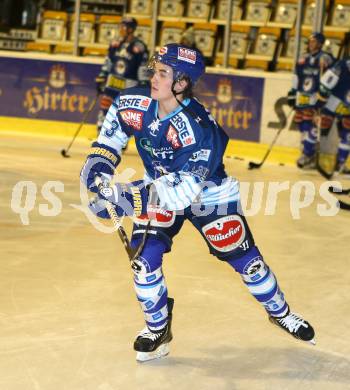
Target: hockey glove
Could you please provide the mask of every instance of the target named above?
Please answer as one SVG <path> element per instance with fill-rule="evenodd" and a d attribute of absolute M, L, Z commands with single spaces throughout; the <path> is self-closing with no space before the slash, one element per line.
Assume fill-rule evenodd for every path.
<path fill-rule="evenodd" d="M 132 183 L 122 184 L 118 183 L 110 187 L 99 186 L 99 190 L 96 198 L 90 202 L 89 207 L 92 212 L 99 217 L 106 219 L 110 218 L 106 206 L 107 201 L 111 203 L 114 207 L 116 212 L 119 217 L 125 216 L 134 216 L 138 217 L 142 215 L 147 215 L 147 206 L 149 194 L 149 190 L 142 180 L 131 182 Z"/>
<path fill-rule="evenodd" d="M 327 102 L 329 95 L 330 94 L 328 90 L 321 85 L 320 88 L 320 89 L 317 94 L 317 100 L 315 106 L 316 109 L 321 109 Z"/>
<path fill-rule="evenodd" d="M 287 101 L 288 105 L 292 108 L 294 108 L 296 104 L 296 92 L 298 92 L 294 89 L 291 89 L 288 93 L 287 97 Z"/>
<path fill-rule="evenodd" d="M 96 183 L 95 184 L 96 177 L 104 177 L 104 179 L 109 181 L 114 174 L 115 169 L 118 165 L 120 161 L 120 157 L 118 153 L 113 149 L 103 144 L 99 144 L 98 142 L 94 142 L 84 165 L 80 173 L 80 179 L 90 191 L 97 193 L 98 189 Z"/>
<path fill-rule="evenodd" d="M 326 102 L 326 100 L 324 100 L 318 96 L 317 95 L 317 99 L 314 107 L 316 110 L 321 110 L 325 104 Z"/>

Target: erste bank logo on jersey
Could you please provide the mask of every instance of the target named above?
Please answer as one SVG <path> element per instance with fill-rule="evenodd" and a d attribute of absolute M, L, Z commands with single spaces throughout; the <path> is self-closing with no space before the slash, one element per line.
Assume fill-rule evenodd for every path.
<path fill-rule="evenodd" d="M 125 95 L 120 98 L 118 106 L 119 109 L 128 108 L 135 108 L 139 109 L 143 111 L 147 111 L 151 103 L 151 98 L 145 97 L 146 96 L 134 95 Z"/>
<path fill-rule="evenodd" d="M 171 123 L 173 126 L 177 131 L 181 142 L 184 147 L 187 146 L 191 145 L 196 143 L 193 130 L 187 117 L 181 112 L 177 114 L 171 119 Z"/>

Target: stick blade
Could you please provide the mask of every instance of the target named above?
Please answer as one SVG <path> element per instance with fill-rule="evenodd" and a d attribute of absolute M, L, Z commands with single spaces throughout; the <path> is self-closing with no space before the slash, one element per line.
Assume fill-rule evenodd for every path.
<path fill-rule="evenodd" d="M 350 203 L 347 203 L 341 200 L 338 200 L 340 209 L 344 210 L 348 210 L 349 212 L 350 208 Z"/>
<path fill-rule="evenodd" d="M 316 165 L 317 170 L 321 175 L 322 176 L 326 179 L 329 180 L 331 180 L 333 176 L 333 172 L 328 172 L 324 169 L 323 168 L 320 164 L 317 163 L 317 167 Z"/>
<path fill-rule="evenodd" d="M 328 190 L 332 193 L 334 194 L 343 195 L 349 195 L 350 191 L 350 187 L 349 189 L 343 189 L 331 186 L 330 186 Z M 345 210 L 350 210 L 350 203 L 345 202 L 345 201 L 338 198 L 337 197 L 338 204 L 340 209 Z"/>
<path fill-rule="evenodd" d="M 343 193 L 343 190 L 340 188 L 335 187 L 331 186 L 330 186 L 328 190 L 329 192 L 334 193 Z"/>
<path fill-rule="evenodd" d="M 66 150 L 64 149 L 61 150 L 61 155 L 66 158 L 69 158 L 71 156 L 69 155 L 68 155 Z"/>
<path fill-rule="evenodd" d="M 249 170 L 256 169 L 260 168 L 261 167 L 261 163 L 259 163 L 249 162 L 248 167 Z"/>

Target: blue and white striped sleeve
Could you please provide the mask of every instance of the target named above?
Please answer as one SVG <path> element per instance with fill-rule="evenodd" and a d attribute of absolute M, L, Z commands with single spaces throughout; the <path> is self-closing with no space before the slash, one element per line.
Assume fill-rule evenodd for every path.
<path fill-rule="evenodd" d="M 105 119 L 103 123 L 101 131 L 98 137 L 97 142 L 110 146 L 114 149 L 120 154 L 122 148 L 126 146 L 129 137 L 123 130 L 121 126 L 117 115 L 118 109 L 118 99 L 113 102 L 108 111 Z"/>
<path fill-rule="evenodd" d="M 159 178 L 153 181 L 153 185 L 155 186 L 159 199 L 159 206 L 164 209 L 173 211 L 178 210 L 183 210 L 192 204 L 202 190 L 201 186 L 194 176 L 184 173 L 170 173 Z"/>

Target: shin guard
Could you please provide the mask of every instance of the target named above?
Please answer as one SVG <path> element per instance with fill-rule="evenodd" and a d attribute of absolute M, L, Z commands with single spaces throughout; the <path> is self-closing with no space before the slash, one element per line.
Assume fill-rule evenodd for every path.
<path fill-rule="evenodd" d="M 162 270 L 162 257 L 166 247 L 164 243 L 158 240 L 148 238 L 141 254 L 134 262 L 133 266 L 134 276 L 134 285 L 137 297 L 143 311 L 145 320 L 147 325 L 150 330 L 156 331 L 164 327 L 167 322 L 168 317 L 167 296 L 167 289 Z"/>
<path fill-rule="evenodd" d="M 259 303 L 264 306 L 269 315 L 276 317 L 284 316 L 288 311 L 288 305 L 282 292 L 279 287 L 275 276 L 263 259 L 257 247 L 255 246 L 245 255 L 238 259 L 228 260 L 228 262 L 241 276 L 243 281 L 250 292 Z"/>

